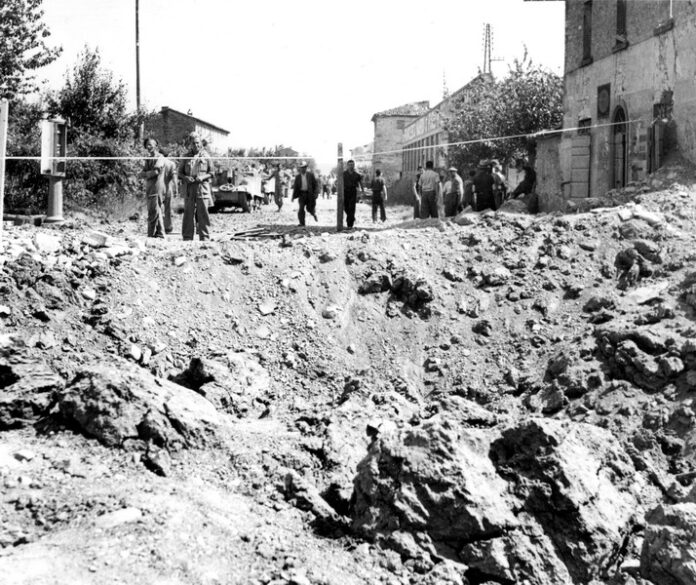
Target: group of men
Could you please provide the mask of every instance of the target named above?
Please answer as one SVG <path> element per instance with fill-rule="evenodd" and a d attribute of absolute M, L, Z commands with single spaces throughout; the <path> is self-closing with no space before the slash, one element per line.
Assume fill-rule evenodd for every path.
<path fill-rule="evenodd" d="M 453 217 L 468 207 L 476 211 L 488 209 L 497 210 L 507 198 L 515 198 L 532 193 L 536 183 L 536 174 L 533 168 L 519 158 L 516 162 L 516 170 L 524 174 L 523 179 L 512 193 L 508 194 L 507 184 L 500 165 L 494 160 L 482 160 L 476 170 L 470 170 L 467 180 L 462 180 L 456 167 L 449 167 L 446 176 L 435 172 L 433 161 L 426 161 L 425 169 L 419 167 L 413 189 L 414 200 L 413 207 L 413 217 L 421 219 L 447 217 Z"/>
<path fill-rule="evenodd" d="M 182 195 L 184 200 L 184 211 L 182 223 L 182 235 L 184 240 L 193 240 L 196 232 L 201 240 L 209 240 L 210 219 L 208 209 L 213 204 L 212 195 L 212 180 L 214 176 L 214 167 L 210 156 L 204 146 L 203 140 L 196 134 L 191 134 L 188 141 L 189 150 L 178 166 L 160 151 L 158 141 L 154 138 L 147 138 L 144 142 L 144 146 L 149 156 L 145 161 L 143 170 L 138 176 L 145 181 L 147 201 L 148 219 L 147 236 L 157 238 L 164 238 L 166 234 L 172 233 L 171 201 L 173 196 L 178 196 L 178 178 L 181 182 Z"/>
<path fill-rule="evenodd" d="M 178 194 L 178 179 L 181 183 L 184 206 L 182 234 L 184 240 L 193 240 L 195 233 L 202 240 L 208 240 L 210 227 L 209 207 L 213 205 L 212 182 L 215 172 L 212 160 L 205 147 L 205 143 L 196 133 L 189 135 L 189 150 L 178 166 L 161 152 L 156 138 L 148 138 L 143 143 L 149 156 L 139 177 L 145 180 L 148 212 L 148 237 L 162 238 L 172 232 L 171 199 Z M 477 170 L 471 170 L 467 179 L 462 180 L 456 167 L 449 167 L 446 176 L 435 172 L 433 161 L 427 161 L 424 169 L 419 167 L 416 181 L 413 187 L 414 201 L 413 208 L 414 218 L 430 218 L 453 217 L 469 206 L 476 211 L 499 208 L 508 197 L 507 186 L 497 161 L 479 162 Z M 304 226 L 307 213 L 317 221 L 316 202 L 323 186 L 306 162 L 302 162 L 293 182 L 293 200 L 298 199 L 298 220 L 300 226 Z M 355 168 L 355 161 L 349 160 L 343 175 L 344 209 L 347 227 L 353 229 L 359 188 L 364 197 L 363 177 Z M 387 186 L 378 169 L 370 186 L 372 191 L 372 221 L 386 221 Z M 514 198 L 534 192 L 536 174 L 532 167 L 518 159 L 515 167 L 525 176 L 509 197 Z M 280 164 L 275 164 L 267 180 L 274 179 L 273 196 L 280 212 L 283 200 L 283 186 Z"/>

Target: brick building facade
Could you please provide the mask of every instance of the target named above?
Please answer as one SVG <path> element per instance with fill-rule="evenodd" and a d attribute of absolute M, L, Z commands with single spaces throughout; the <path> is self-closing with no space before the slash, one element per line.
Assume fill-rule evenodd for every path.
<path fill-rule="evenodd" d="M 381 169 L 387 183 L 391 184 L 401 178 L 402 164 L 402 155 L 401 150 L 404 145 L 404 128 L 411 122 L 418 118 L 429 109 L 429 101 L 422 101 L 404 105 L 374 114 L 372 118 L 374 125 L 374 132 L 372 166 L 375 169 Z"/>
<path fill-rule="evenodd" d="M 146 124 L 146 135 L 156 137 L 161 144 L 182 143 L 191 132 L 196 132 L 211 145 L 211 149 L 218 150 L 226 149 L 226 142 L 229 135 L 229 131 L 199 119 L 189 114 L 185 114 L 176 110 L 164 106 L 154 119 Z"/>
<path fill-rule="evenodd" d="M 673 0 L 566 0 L 566 47 L 564 77 L 564 129 L 560 143 L 559 161 L 563 196 L 572 198 L 603 194 L 610 189 L 641 179 L 661 166 L 665 153 L 676 148 L 691 159 L 696 158 L 696 8 L 692 2 Z"/>

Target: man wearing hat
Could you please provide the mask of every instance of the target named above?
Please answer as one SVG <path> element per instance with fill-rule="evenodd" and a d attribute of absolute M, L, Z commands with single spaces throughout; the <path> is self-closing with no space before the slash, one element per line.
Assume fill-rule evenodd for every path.
<path fill-rule="evenodd" d="M 486 209 L 495 209 L 494 191 L 495 183 L 494 179 L 491 173 L 491 161 L 487 160 L 482 160 L 479 164 L 477 172 L 473 179 L 474 183 L 474 211 L 482 211 Z"/>
<path fill-rule="evenodd" d="M 445 217 L 452 217 L 456 215 L 463 201 L 463 194 L 464 190 L 463 185 L 463 180 L 459 175 L 456 167 L 452 166 L 448 170 L 449 175 L 447 180 L 444 185 L 444 213 Z"/>
<path fill-rule="evenodd" d="M 295 177 L 293 188 L 293 195 L 292 199 L 298 199 L 299 203 L 298 215 L 299 225 L 304 227 L 305 223 L 305 210 L 318 221 L 315 211 L 317 192 L 317 182 L 313 173 L 309 171 L 307 162 L 303 161 L 299 167 L 299 172 Z"/>

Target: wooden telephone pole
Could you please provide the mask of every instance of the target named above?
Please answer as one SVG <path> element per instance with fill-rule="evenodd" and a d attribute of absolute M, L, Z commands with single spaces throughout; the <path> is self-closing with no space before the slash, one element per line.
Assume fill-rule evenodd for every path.
<path fill-rule="evenodd" d="M 140 114 L 141 104 L 140 73 L 140 38 L 139 15 L 139 0 L 135 0 L 135 37 L 136 59 L 136 106 L 138 114 Z M 144 131 L 143 122 L 140 122 L 138 128 L 138 134 L 139 142 L 142 143 L 144 135 Z"/>

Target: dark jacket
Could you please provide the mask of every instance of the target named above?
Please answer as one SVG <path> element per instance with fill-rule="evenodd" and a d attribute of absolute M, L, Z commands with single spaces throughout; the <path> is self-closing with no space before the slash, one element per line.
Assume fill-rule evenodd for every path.
<path fill-rule="evenodd" d="M 481 211 L 488 208 L 495 209 L 495 203 L 493 193 L 495 182 L 490 172 L 484 169 L 479 169 L 473 179 L 475 191 L 475 211 Z"/>
<path fill-rule="evenodd" d="M 522 169 L 524 173 L 524 178 L 519 184 L 512 194 L 512 198 L 522 195 L 530 193 L 534 190 L 536 182 L 536 173 L 533 168 L 527 165 L 523 165 Z"/>
<path fill-rule="evenodd" d="M 316 196 L 318 193 L 318 183 L 316 179 L 312 172 L 308 171 L 306 172 L 307 180 L 308 191 L 312 196 Z M 293 200 L 299 197 L 301 190 L 301 174 L 298 173 L 295 177 L 293 187 Z"/>

